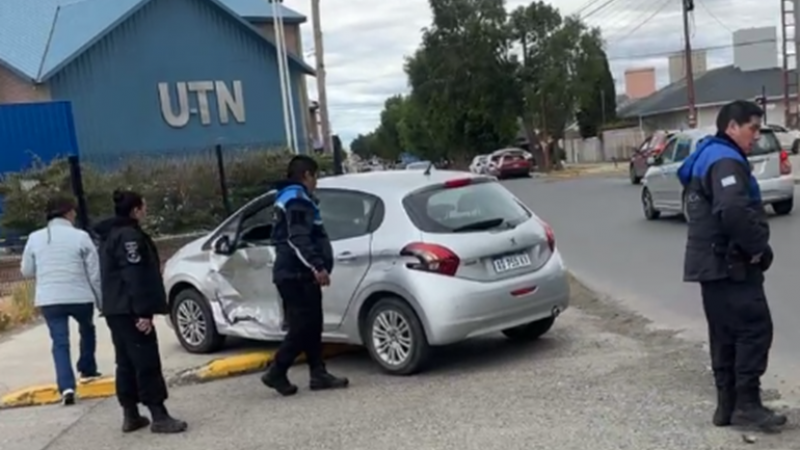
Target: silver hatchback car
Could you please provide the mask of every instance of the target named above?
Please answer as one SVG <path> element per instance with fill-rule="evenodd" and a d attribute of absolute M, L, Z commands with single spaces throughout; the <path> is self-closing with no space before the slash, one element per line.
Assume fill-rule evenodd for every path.
<path fill-rule="evenodd" d="M 714 134 L 714 130 L 695 129 L 676 133 L 668 141 L 663 151 L 658 158 L 647 162 L 651 164 L 643 179 L 643 187 L 641 197 L 644 214 L 648 220 L 655 220 L 663 213 L 685 214 L 684 190 L 677 176 L 678 169 L 686 158 L 695 151 L 700 140 L 707 136 Z M 772 130 L 768 128 L 762 128 L 759 137 L 748 158 L 755 176 L 761 189 L 764 204 L 770 205 L 776 215 L 787 215 L 792 211 L 795 184 L 788 153 L 781 149 L 780 143 Z"/>
<path fill-rule="evenodd" d="M 556 247 L 553 230 L 492 177 L 449 171 L 391 171 L 345 175 L 321 179 L 316 194 L 336 258 L 331 285 L 323 290 L 324 341 L 365 345 L 373 359 L 389 374 L 408 375 L 423 369 L 432 347 L 452 343 L 472 337 L 501 331 L 511 339 L 533 340 L 550 330 L 557 316 L 568 307 L 569 291 L 565 266 Z M 171 323 L 182 346 L 191 353 L 206 353 L 218 349 L 226 335 L 268 341 L 282 339 L 282 304 L 271 277 L 275 253 L 270 241 L 275 193 L 271 191 L 245 205 L 211 233 L 185 246 L 166 263 L 164 277 L 171 308 Z"/>

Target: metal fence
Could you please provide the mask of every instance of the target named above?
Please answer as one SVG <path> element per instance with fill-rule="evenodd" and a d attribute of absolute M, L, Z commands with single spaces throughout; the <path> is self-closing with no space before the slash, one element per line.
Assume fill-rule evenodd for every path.
<path fill-rule="evenodd" d="M 78 201 L 78 226 L 87 229 L 113 212 L 112 194 L 115 189 L 130 189 L 143 194 L 148 205 L 147 227 L 156 238 L 162 258 L 167 259 L 180 247 L 204 232 L 213 228 L 234 211 L 255 197 L 267 191 L 272 184 L 283 176 L 287 157 L 280 144 L 262 143 L 248 146 L 233 146 L 215 145 L 207 148 L 167 151 L 156 154 L 117 155 L 113 154 L 74 156 L 20 172 L 5 174 L 1 181 L 5 203 L 2 221 L 5 237 L 0 243 L 0 304 L 23 286 L 20 271 L 20 258 L 28 233 L 44 225 L 44 204 L 49 196 L 56 192 L 71 192 Z M 325 164 L 323 159 L 322 171 L 332 171 L 332 167 Z"/>

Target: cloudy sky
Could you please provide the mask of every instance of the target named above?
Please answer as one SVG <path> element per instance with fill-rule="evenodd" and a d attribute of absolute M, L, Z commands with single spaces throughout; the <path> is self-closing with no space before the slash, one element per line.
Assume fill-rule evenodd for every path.
<path fill-rule="evenodd" d="M 431 18 L 427 0 L 321 0 L 329 108 L 333 130 L 347 143 L 356 135 L 374 130 L 384 100 L 389 96 L 407 91 L 406 78 L 402 68 L 404 57 L 411 54 L 419 44 L 421 29 L 429 24 Z M 658 88 L 667 84 L 667 55 L 683 48 L 681 0 L 545 0 L 557 6 L 565 15 L 581 11 L 590 25 L 600 27 L 607 42 L 607 49 L 619 93 L 624 92 L 623 74 L 626 68 L 652 66 L 657 68 Z M 708 48 L 708 68 L 730 64 L 732 59 L 731 31 L 744 28 L 767 26 L 780 27 L 780 2 L 775 0 L 696 0 L 692 40 L 694 48 Z M 309 0 L 285 0 L 285 6 L 308 15 L 310 10 Z M 310 20 L 304 27 L 304 47 L 309 52 L 313 51 Z M 521 0 L 507 0 L 508 9 L 527 3 Z M 313 55 L 307 54 L 307 60 L 313 65 Z M 313 85 L 311 96 L 316 96 Z"/>

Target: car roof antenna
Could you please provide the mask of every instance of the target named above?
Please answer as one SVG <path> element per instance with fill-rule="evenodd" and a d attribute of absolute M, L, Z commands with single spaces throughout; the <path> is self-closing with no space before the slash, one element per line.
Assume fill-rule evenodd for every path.
<path fill-rule="evenodd" d="M 426 176 L 430 176 L 432 168 L 433 168 L 433 162 L 431 161 L 425 171 L 424 170 L 424 175 Z"/>

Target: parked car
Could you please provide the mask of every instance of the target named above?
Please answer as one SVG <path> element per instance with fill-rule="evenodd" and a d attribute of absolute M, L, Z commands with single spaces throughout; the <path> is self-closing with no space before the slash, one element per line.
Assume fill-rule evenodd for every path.
<path fill-rule="evenodd" d="M 660 155 L 652 159 L 652 164 L 645 175 L 641 198 L 645 217 L 649 220 L 655 220 L 663 213 L 684 214 L 686 204 L 684 190 L 677 176 L 677 172 L 683 160 L 695 151 L 700 140 L 713 133 L 713 130 L 692 130 L 679 133 L 670 138 L 666 146 Z M 776 215 L 787 215 L 793 210 L 794 180 L 788 153 L 782 149 L 773 131 L 765 127 L 761 131 L 759 140 L 755 144 L 748 158 L 753 168 L 753 173 L 760 186 L 764 203 L 770 205 Z"/>
<path fill-rule="evenodd" d="M 433 162 L 429 161 L 416 161 L 418 162 L 413 162 L 409 163 L 405 166 L 405 170 L 426 170 L 430 167 L 432 167 Z"/>
<path fill-rule="evenodd" d="M 532 169 L 532 163 L 526 156 L 522 150 L 500 150 L 495 152 L 490 156 L 487 168 L 487 173 L 502 179 L 514 177 L 529 177 Z"/>
<path fill-rule="evenodd" d="M 477 174 L 483 174 L 487 173 L 489 159 L 489 155 L 479 155 L 474 157 L 469 167 L 470 172 Z"/>
<path fill-rule="evenodd" d="M 781 149 L 794 154 L 798 154 L 800 151 L 800 131 L 793 130 L 789 130 L 782 126 L 771 124 L 772 125 L 765 125 L 774 132 L 780 143 Z"/>
<path fill-rule="evenodd" d="M 666 144 L 668 139 L 674 135 L 674 132 L 662 131 L 658 131 L 648 136 L 638 149 L 636 149 L 631 157 L 629 168 L 629 175 L 631 183 L 635 185 L 640 184 L 642 179 L 649 168 L 648 158 L 653 157 L 657 157 L 661 152 Z"/>
<path fill-rule="evenodd" d="M 318 193 L 322 217 L 331 240 L 336 260 L 331 286 L 324 289 L 324 341 L 364 345 L 380 367 L 389 374 L 406 375 L 422 370 L 432 348 L 499 331 L 514 340 L 534 340 L 549 331 L 558 315 L 568 307 L 569 291 L 565 266 L 557 248 L 553 230 L 492 177 L 449 171 L 433 171 L 428 177 L 409 170 L 344 175 L 320 179 Z M 221 348 L 225 336 L 271 341 L 283 338 L 281 302 L 270 275 L 276 252 L 270 241 L 275 191 L 260 196 L 226 219 L 217 229 L 181 248 L 165 265 L 164 275 L 171 311 L 171 323 L 181 345 L 191 353 L 209 353 Z"/>

